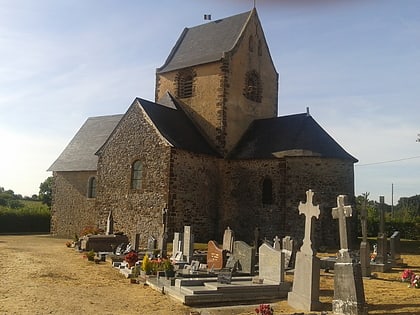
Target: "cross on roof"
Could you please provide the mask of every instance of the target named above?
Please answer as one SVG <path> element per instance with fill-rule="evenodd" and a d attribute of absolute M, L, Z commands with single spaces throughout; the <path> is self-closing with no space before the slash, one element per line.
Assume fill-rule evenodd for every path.
<path fill-rule="evenodd" d="M 336 207 L 332 209 L 332 213 L 333 219 L 338 219 L 339 223 L 339 227 L 340 243 L 341 250 L 348 251 L 348 244 L 347 233 L 346 218 L 352 216 L 352 207 L 348 205 L 346 206 L 344 205 L 345 195 L 339 195 L 337 198 L 337 207 Z"/>
<path fill-rule="evenodd" d="M 320 213 L 319 205 L 315 206 L 313 204 L 313 196 L 314 194 L 311 189 L 306 192 L 307 199 L 306 203 L 300 202 L 298 209 L 299 209 L 299 214 L 305 214 L 305 233 L 303 241 L 303 244 L 300 251 L 309 254 L 313 254 L 312 241 L 312 217 L 318 218 Z"/>

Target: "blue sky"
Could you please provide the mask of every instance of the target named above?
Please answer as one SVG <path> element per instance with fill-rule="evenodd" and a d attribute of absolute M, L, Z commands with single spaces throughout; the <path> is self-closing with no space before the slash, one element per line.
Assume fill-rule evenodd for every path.
<path fill-rule="evenodd" d="M 45 170 L 51 165 L 88 117 L 125 112 L 136 96 L 154 100 L 155 69 L 161 66 L 184 28 L 204 23 L 203 14 L 211 14 L 213 20 L 248 11 L 253 7 L 253 0 L 112 1 L 108 0 L 75 0 L 71 1 L 41 0 L 0 0 L 0 135 L 1 139 L 0 168 L 0 186 L 24 195 L 38 194 L 40 183 L 52 174 Z M 276 68 L 280 75 L 279 100 L 279 116 L 304 112 L 307 106 L 317 122 L 350 153 L 360 160 L 355 167 L 355 195 L 369 191 L 371 199 L 378 200 L 378 195 L 385 195 L 385 202 L 391 204 L 391 185 L 394 184 L 394 205 L 400 197 L 420 194 L 420 143 L 416 142 L 420 127 L 420 0 L 359 1 L 283 0 L 277 1 L 257 0 L 257 8 Z"/>

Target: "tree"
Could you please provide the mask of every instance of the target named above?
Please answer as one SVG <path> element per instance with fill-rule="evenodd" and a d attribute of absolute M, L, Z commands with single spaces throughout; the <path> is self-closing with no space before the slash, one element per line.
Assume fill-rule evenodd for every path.
<path fill-rule="evenodd" d="M 53 177 L 49 176 L 44 182 L 40 184 L 39 197 L 39 198 L 42 202 L 44 204 L 48 205 L 48 207 L 51 207 L 52 199 L 52 191 Z"/>

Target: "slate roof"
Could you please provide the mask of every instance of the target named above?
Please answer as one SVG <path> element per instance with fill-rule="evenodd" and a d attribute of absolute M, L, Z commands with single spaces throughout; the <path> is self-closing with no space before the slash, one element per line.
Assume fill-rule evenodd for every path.
<path fill-rule="evenodd" d="M 316 156 L 349 160 L 356 164 L 357 159 L 350 155 L 307 113 L 257 120 L 253 122 L 236 147 L 231 153 L 229 158 L 234 159 L 259 159 L 280 157 L 287 156 Z"/>
<path fill-rule="evenodd" d="M 215 156 L 220 156 L 209 144 L 183 110 L 176 99 L 168 94 L 172 101 L 171 105 L 175 105 L 176 108 L 171 107 L 158 104 L 139 98 L 136 99 L 141 106 L 164 138 L 174 147 L 192 152 L 205 154 Z"/>
<path fill-rule="evenodd" d="M 185 28 L 182 33 L 163 66 L 156 70 L 157 73 L 162 73 L 200 64 L 212 62 L 222 59 L 225 52 L 229 51 L 235 46 L 253 10 L 243 13 L 190 28 Z"/>
<path fill-rule="evenodd" d="M 98 149 L 102 146 L 121 119 L 123 115 L 111 115 L 107 116 L 93 117 L 88 118 L 64 150 L 53 164 L 49 167 L 48 171 L 95 171 L 97 168 L 97 164 L 98 158 L 95 154 Z"/>

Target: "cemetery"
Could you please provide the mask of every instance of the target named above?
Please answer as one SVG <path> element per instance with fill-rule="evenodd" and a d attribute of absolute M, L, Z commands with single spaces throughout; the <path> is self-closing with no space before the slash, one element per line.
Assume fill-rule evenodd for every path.
<path fill-rule="evenodd" d="M 134 244 L 129 243 L 128 237 L 120 233 L 114 236 L 112 229 L 113 225 L 111 212 L 108 219 L 106 235 L 88 235 L 81 238 L 74 244 L 78 251 L 94 250 L 97 256 L 95 262 L 110 262 L 115 269 L 132 283 L 146 285 L 180 303 L 190 307 L 204 307 L 260 304 L 261 306 L 281 302 L 298 314 L 372 314 L 366 298 L 365 283 L 379 281 L 378 273 L 392 273 L 397 271 L 401 273 L 399 282 L 408 282 L 413 291 L 420 286 L 420 280 L 402 259 L 401 252 L 401 241 L 397 230 L 388 238 L 384 231 L 384 214 L 380 213 L 380 232 L 371 251 L 366 232 L 366 221 L 361 214 L 362 237 L 359 250 L 351 249 L 347 221 L 353 214 L 352 206 L 347 205 L 347 196 L 341 195 L 337 196 L 337 206 L 330 210 L 333 218 L 339 226 L 339 249 L 334 256 L 317 253 L 313 243 L 313 226 L 320 214 L 320 206 L 313 204 L 314 191 L 308 190 L 306 194 L 306 201 L 301 201 L 297 208 L 305 223 L 305 232 L 300 248 L 296 244 L 300 243 L 289 236 L 281 238 L 277 235 L 271 240 L 257 229 L 254 232 L 255 241 L 252 245 L 240 240 L 236 240 L 234 231 L 230 227 L 226 227 L 220 244 L 215 240 L 210 240 L 199 249 L 195 247 L 193 226 L 185 226 L 183 231 L 174 232 L 172 245 L 164 249 L 157 246 L 160 242 L 151 236 L 147 242 L 147 248 L 139 249 L 139 234 L 134 239 Z M 321 298 L 322 291 L 321 286 L 326 282 L 332 283 L 331 289 Z M 122 242 L 117 246 L 115 242 L 116 238 Z M 417 264 L 410 268 L 420 268 Z"/>

